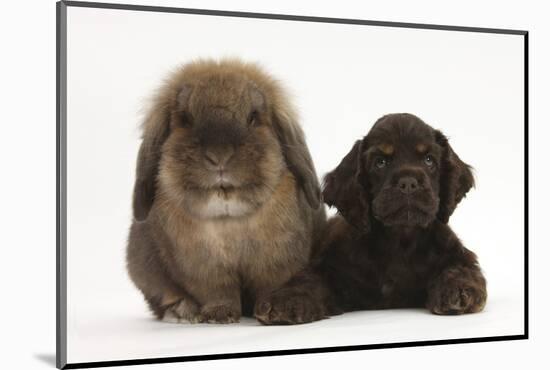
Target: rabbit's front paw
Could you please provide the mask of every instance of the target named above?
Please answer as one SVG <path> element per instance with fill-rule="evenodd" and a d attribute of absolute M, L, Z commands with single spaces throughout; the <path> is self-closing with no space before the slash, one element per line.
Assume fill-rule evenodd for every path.
<path fill-rule="evenodd" d="M 227 304 L 212 304 L 203 306 L 199 315 L 198 321 L 202 323 L 218 323 L 223 324 L 234 323 L 238 323 L 240 318 L 241 314 L 240 310 Z"/>
<path fill-rule="evenodd" d="M 327 317 L 323 305 L 318 302 L 310 296 L 306 295 L 293 294 L 292 291 L 282 291 L 276 292 L 265 298 L 257 302 L 255 306 L 254 315 L 261 323 L 268 325 L 286 325 L 307 323 L 323 319 Z"/>
<path fill-rule="evenodd" d="M 186 322 L 195 323 L 199 322 L 199 306 L 193 300 L 189 299 L 183 299 L 170 306 L 166 309 L 162 318 L 163 322 L 177 323 Z"/>

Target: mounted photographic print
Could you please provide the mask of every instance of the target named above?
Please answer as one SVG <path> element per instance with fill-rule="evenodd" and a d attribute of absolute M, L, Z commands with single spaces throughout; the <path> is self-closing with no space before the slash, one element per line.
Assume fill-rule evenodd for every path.
<path fill-rule="evenodd" d="M 476 342 L 527 338 L 527 31 L 253 13 L 66 1 L 57 3 L 58 40 L 57 337 L 57 367 L 74 368 Z"/>

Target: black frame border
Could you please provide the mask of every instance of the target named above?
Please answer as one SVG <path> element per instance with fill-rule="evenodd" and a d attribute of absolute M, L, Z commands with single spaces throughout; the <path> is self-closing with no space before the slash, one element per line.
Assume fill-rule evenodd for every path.
<path fill-rule="evenodd" d="M 529 234 L 529 196 L 529 163 L 528 159 L 529 127 L 529 34 L 527 30 L 504 29 L 440 25 L 322 17 L 199 9 L 108 3 L 73 1 L 61 1 L 56 2 L 56 154 L 56 333 L 56 367 L 60 369 L 71 369 L 180 362 L 303 354 L 411 347 L 518 340 L 529 339 L 529 255 L 528 250 Z M 515 335 L 404 342 L 362 345 L 328 347 L 201 355 L 73 363 L 67 363 L 67 299 L 66 222 L 67 188 L 66 183 L 67 165 L 67 105 L 67 7 L 79 7 L 138 11 L 189 14 L 279 20 L 406 28 L 516 35 L 523 36 L 524 40 L 524 242 L 524 334 Z"/>
<path fill-rule="evenodd" d="M 66 157 L 67 138 L 66 134 L 67 116 L 66 104 L 67 100 L 67 6 L 62 2 L 57 2 L 56 7 L 56 126 L 56 367 L 61 369 L 67 365 L 67 284 L 66 237 L 67 233 L 66 222 L 66 202 L 67 198 L 66 175 Z"/>

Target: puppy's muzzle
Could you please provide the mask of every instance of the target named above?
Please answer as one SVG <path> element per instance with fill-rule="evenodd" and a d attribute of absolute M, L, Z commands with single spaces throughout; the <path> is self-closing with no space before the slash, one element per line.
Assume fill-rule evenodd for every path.
<path fill-rule="evenodd" d="M 401 177 L 398 181 L 397 186 L 400 191 L 404 194 L 408 194 L 406 195 L 412 194 L 418 190 L 419 186 L 419 184 L 416 178 L 409 176 L 404 176 L 406 177 Z"/>

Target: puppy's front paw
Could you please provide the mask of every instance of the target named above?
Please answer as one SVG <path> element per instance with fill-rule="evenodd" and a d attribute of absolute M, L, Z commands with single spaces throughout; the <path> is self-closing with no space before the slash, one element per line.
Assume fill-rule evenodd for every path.
<path fill-rule="evenodd" d="M 466 278 L 453 271 L 449 271 L 441 277 L 431 289 L 428 294 L 427 307 L 432 313 L 443 315 L 453 315 L 479 312 L 484 308 L 487 296 L 484 280 Z"/>
<path fill-rule="evenodd" d="M 215 304 L 211 305 L 206 305 L 202 308 L 199 316 L 198 321 L 202 323 L 218 323 L 223 324 L 234 323 L 238 323 L 240 319 L 241 314 L 240 310 L 225 304 Z"/>
<path fill-rule="evenodd" d="M 276 292 L 265 298 L 258 300 L 255 305 L 254 312 L 254 316 L 262 323 L 268 325 L 286 325 L 307 323 L 320 320 L 326 318 L 325 310 L 322 303 L 307 295 L 301 295 L 290 292 Z"/>

